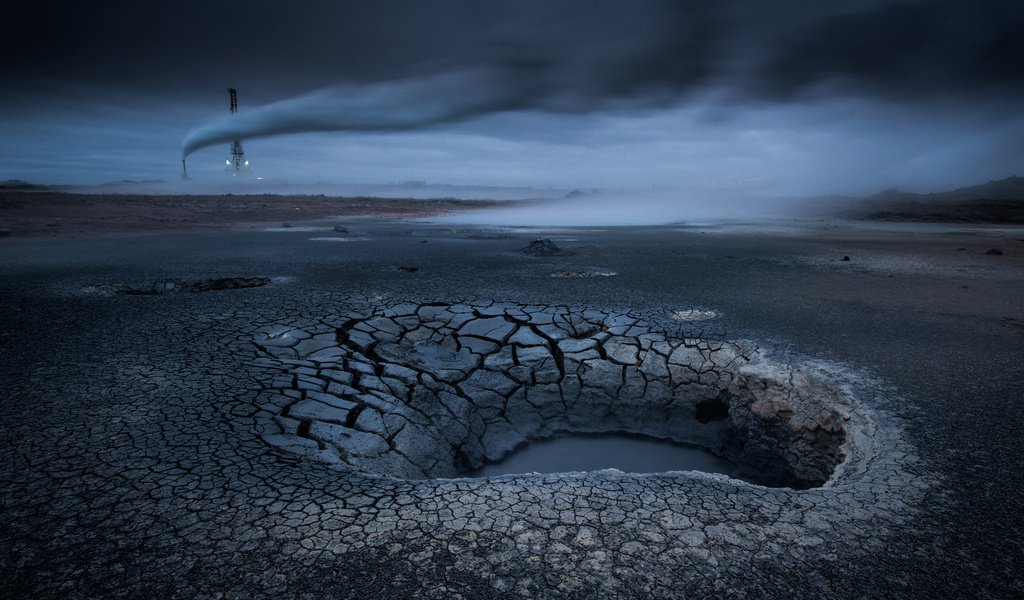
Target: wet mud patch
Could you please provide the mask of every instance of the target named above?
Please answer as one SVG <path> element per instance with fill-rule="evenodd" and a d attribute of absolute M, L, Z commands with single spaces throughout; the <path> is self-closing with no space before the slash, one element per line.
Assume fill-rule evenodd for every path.
<path fill-rule="evenodd" d="M 685 322 L 694 321 L 704 321 L 717 318 L 719 313 L 709 310 L 691 309 L 675 310 L 670 314 L 670 318 L 676 321 L 681 321 Z"/>
<path fill-rule="evenodd" d="M 583 269 L 585 270 L 571 271 L 560 271 L 549 274 L 549 277 L 556 278 L 584 278 L 611 277 L 617 275 L 616 272 L 604 269 Z"/>
<path fill-rule="evenodd" d="M 131 296 L 148 295 L 158 295 L 172 293 L 186 293 L 203 292 L 260 287 L 270 284 L 272 280 L 266 277 L 230 277 L 188 281 L 176 278 L 167 278 L 141 285 L 132 285 L 121 282 L 110 284 L 87 285 L 82 288 L 82 293 L 100 295 L 127 295 Z"/>
<path fill-rule="evenodd" d="M 357 242 L 368 241 L 372 238 L 366 237 L 351 237 L 329 236 L 323 236 L 319 237 L 315 237 L 307 238 L 311 241 L 328 242 L 336 243 Z"/>
<path fill-rule="evenodd" d="M 747 341 L 726 341 L 663 331 L 639 316 L 602 310 L 486 303 L 411 303 L 367 307 L 308 327 L 279 325 L 261 328 L 250 340 L 261 356 L 255 364 L 277 372 L 260 399 L 256 421 L 264 440 L 273 446 L 345 468 L 407 480 L 467 477 L 528 443 L 568 434 L 633 434 L 699 447 L 736 465 L 734 475 L 766 486 L 804 489 L 854 480 L 879 450 L 873 435 L 877 429 L 870 412 L 815 366 L 776 363 L 764 350 Z"/>

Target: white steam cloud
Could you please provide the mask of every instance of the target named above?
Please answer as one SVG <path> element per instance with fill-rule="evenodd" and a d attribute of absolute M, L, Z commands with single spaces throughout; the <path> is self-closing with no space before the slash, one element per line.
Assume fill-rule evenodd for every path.
<path fill-rule="evenodd" d="M 418 79 L 389 82 L 366 86 L 339 86 L 255 108 L 213 120 L 191 131 L 182 144 L 182 159 L 202 148 L 233 141 L 297 133 L 339 131 L 397 131 L 418 129 L 441 123 L 452 122 L 522 106 L 528 97 L 541 98 L 521 78 L 501 77 L 497 71 L 480 69 Z"/>
<path fill-rule="evenodd" d="M 565 198 L 540 200 L 476 211 L 471 211 L 429 219 L 437 222 L 460 225 L 546 227 L 642 226 L 676 224 L 700 224 L 790 217 L 806 211 L 808 201 L 796 198 L 758 196 L 710 190 L 622 190 L 571 194 Z"/>

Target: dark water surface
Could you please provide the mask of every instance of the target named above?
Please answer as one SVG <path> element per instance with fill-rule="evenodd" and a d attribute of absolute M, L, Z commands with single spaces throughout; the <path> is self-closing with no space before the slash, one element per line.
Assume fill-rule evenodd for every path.
<path fill-rule="evenodd" d="M 734 467 L 730 462 L 702 449 L 684 446 L 667 441 L 624 434 L 592 435 L 579 434 L 562 436 L 533 442 L 514 452 L 499 463 L 486 465 L 474 473 L 473 477 L 483 477 L 534 472 L 553 473 L 580 471 L 589 471 L 613 468 L 632 473 L 649 473 L 671 471 L 701 471 L 715 473 L 729 474 Z"/>

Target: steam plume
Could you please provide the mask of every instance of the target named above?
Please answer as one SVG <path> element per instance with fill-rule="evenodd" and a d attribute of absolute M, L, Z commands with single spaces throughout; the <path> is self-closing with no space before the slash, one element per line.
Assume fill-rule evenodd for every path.
<path fill-rule="evenodd" d="M 406 21 L 394 23 L 370 3 L 359 3 L 369 15 L 387 20 L 392 37 L 341 35 L 333 29 L 338 21 L 357 22 L 346 17 L 353 7 L 337 7 L 338 16 L 291 27 L 332 50 L 309 67 L 308 82 L 392 79 L 389 83 L 334 87 L 208 122 L 188 134 L 182 146 L 183 156 L 210 145 L 290 133 L 351 130 L 376 131 L 416 129 L 507 110 L 596 111 L 617 103 L 654 105 L 680 101 L 695 89 L 722 92 L 725 100 L 791 102 L 810 94 L 912 101 L 968 95 L 971 107 L 982 97 L 1017 100 L 1024 94 L 1024 36 L 1017 35 L 1024 23 L 1024 11 L 1017 4 L 993 0 L 970 2 L 899 0 L 838 0 L 826 4 L 800 1 L 723 3 L 706 0 L 663 0 L 647 2 L 529 2 L 518 0 L 483 10 L 438 11 L 428 2 Z M 299 57 L 288 53 L 307 45 L 305 37 L 263 50 L 272 53 L 260 66 L 281 54 L 289 78 Z M 274 35 L 260 31 L 251 34 L 254 39 L 274 39 Z M 358 51 L 366 60 L 340 61 Z M 278 10 L 268 5 L 275 15 L 252 23 L 274 22 Z M 147 73 L 153 69 L 148 59 L 142 63 Z M 393 64 L 380 56 L 395 56 Z M 443 52 L 430 52 L 439 43 Z"/>
<path fill-rule="evenodd" d="M 249 139 L 304 132 L 345 131 L 395 131 L 419 129 L 437 124 L 462 120 L 484 114 L 523 107 L 533 96 L 532 104 L 542 103 L 545 96 L 519 78 L 499 76 L 496 71 L 479 69 L 412 80 L 389 82 L 368 86 L 339 86 L 259 107 L 211 121 L 191 131 L 183 141 L 182 158 L 200 149 L 238 139 Z"/>

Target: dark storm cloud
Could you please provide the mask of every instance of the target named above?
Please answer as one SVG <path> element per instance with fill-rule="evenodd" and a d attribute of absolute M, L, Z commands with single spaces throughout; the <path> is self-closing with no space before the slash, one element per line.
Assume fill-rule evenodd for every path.
<path fill-rule="evenodd" d="M 1020 91 L 1024 70 L 1024 4 L 1004 1 L 948 1 L 718 2 L 696 0 L 642 2 L 582 1 L 562 2 L 519 0 L 494 3 L 469 0 L 345 2 L 185 1 L 177 2 L 23 2 L 3 7 L 0 17 L 0 76 L 5 84 L 71 82 L 137 88 L 143 91 L 187 94 L 189 88 L 233 85 L 247 89 L 250 99 L 269 100 L 333 84 L 375 81 L 494 66 L 581 94 L 615 98 L 658 93 L 676 93 L 704 85 L 726 85 L 741 96 L 782 98 L 823 82 L 838 81 L 859 92 L 908 94 L 958 91 L 966 87 Z"/>
<path fill-rule="evenodd" d="M 714 87 L 724 89 L 732 99 L 785 99 L 831 86 L 831 92 L 902 97 L 984 91 L 998 94 L 1020 92 L 1024 42 L 1017 33 L 1022 11 L 1001 5 L 932 2 L 715 4 L 692 1 L 651 3 L 591 2 L 504 5 L 488 12 L 456 9 L 457 4 L 440 4 L 449 10 L 421 12 L 384 30 L 405 35 L 407 27 L 432 33 L 445 43 L 423 54 L 424 62 L 398 62 L 392 66 L 405 76 L 401 83 L 337 88 L 260 109 L 241 118 L 225 118 L 190 133 L 182 153 L 231 140 L 310 131 L 411 129 L 507 110 L 589 112 L 615 106 L 679 102 L 690 91 Z M 398 48 L 417 48 L 423 37 L 409 36 Z M 379 25 L 388 21 L 373 13 L 355 18 Z M 377 42 L 364 34 L 360 39 L 373 52 Z M 378 64 L 377 76 L 390 72 Z"/>
<path fill-rule="evenodd" d="M 862 93 L 889 96 L 919 97 L 928 94 L 954 94 L 985 92 L 1021 94 L 1024 83 L 1024 4 L 1013 2 L 890 2 L 861 10 L 841 11 L 814 21 L 790 38 L 782 31 L 771 37 L 774 48 L 767 58 L 755 63 L 753 85 L 758 92 L 786 96 L 823 82 L 837 82 Z"/>
<path fill-rule="evenodd" d="M 305 2 L 288 5 L 278 2 L 185 2 L 168 3 L 72 2 L 23 3 L 3 8 L 0 37 L 0 77 L 6 83 L 44 85 L 64 82 L 132 87 L 152 93 L 183 94 L 188 90 L 231 85 L 247 90 L 247 100 L 261 102 L 340 83 L 362 83 L 489 67 L 542 79 L 559 76 L 564 86 L 596 87 L 595 67 L 600 66 L 604 74 L 596 92 L 612 94 L 631 93 L 645 78 L 684 87 L 708 73 L 716 40 L 715 14 L 696 1 L 672 3 L 569 2 L 441 0 L 434 2 Z"/>
<path fill-rule="evenodd" d="M 631 2 L 590 0 L 438 1 L 204 2 L 187 1 L 170 3 L 36 2 L 3 7 L 0 19 L 0 82 L 7 90 L 30 90 L 9 96 L 38 102 L 38 91 L 104 89 L 170 103 L 221 94 L 229 84 L 242 89 L 242 114 L 207 124 L 189 135 L 184 152 L 223 141 L 305 131 L 410 129 L 502 111 L 539 110 L 559 113 L 588 113 L 612 108 L 677 104 L 712 90 L 726 106 L 753 102 L 790 103 L 809 97 L 857 98 L 999 104 L 1000 110 L 1017 112 L 1024 88 L 1024 7 L 1020 3 L 990 0 L 969 2 L 873 0 L 716 2 L 705 0 Z"/>

